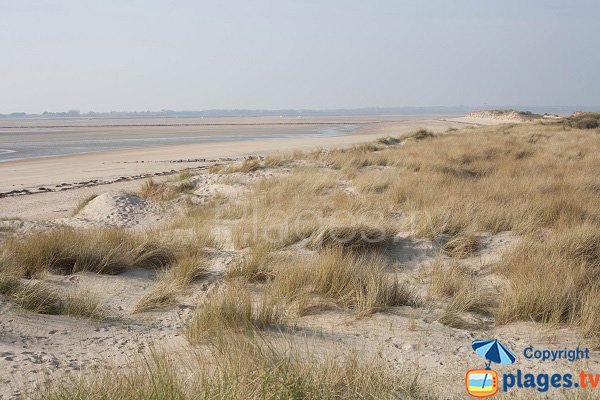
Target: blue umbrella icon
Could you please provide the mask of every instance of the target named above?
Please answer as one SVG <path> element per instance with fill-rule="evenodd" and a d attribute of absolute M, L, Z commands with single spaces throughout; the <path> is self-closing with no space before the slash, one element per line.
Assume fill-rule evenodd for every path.
<path fill-rule="evenodd" d="M 487 360 L 486 369 L 489 369 L 492 362 L 500 364 L 513 364 L 516 360 L 516 356 L 508 349 L 497 340 L 476 340 L 472 342 L 472 349 L 479 355 Z"/>

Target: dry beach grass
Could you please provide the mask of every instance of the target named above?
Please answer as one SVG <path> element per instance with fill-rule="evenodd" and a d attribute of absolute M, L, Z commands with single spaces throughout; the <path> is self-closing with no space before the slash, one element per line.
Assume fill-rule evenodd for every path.
<path fill-rule="evenodd" d="M 113 399 L 294 399 L 300 398 L 323 399 L 428 399 L 432 397 L 419 386 L 418 376 L 408 373 L 400 376 L 378 360 L 365 360 L 352 353 L 337 357 L 320 358 L 300 352 L 288 344 L 281 350 L 258 336 L 247 338 L 234 336 L 212 345 L 208 353 L 194 353 L 191 362 L 183 368 L 167 354 L 155 351 L 129 368 L 122 374 L 103 374 L 98 377 L 55 388 L 42 394 L 39 398 L 50 399 L 90 399 L 94 398 Z"/>
<path fill-rule="evenodd" d="M 596 274 L 600 265 L 600 131 L 587 121 L 594 115 L 571 120 L 494 126 L 434 133 L 422 129 L 407 135 L 389 135 L 376 142 L 342 149 L 276 154 L 216 168 L 202 176 L 187 175 L 166 183 L 146 182 L 140 192 L 145 198 L 178 210 L 167 224 L 145 230 L 106 228 L 55 228 L 37 233 L 14 233 L 0 243 L 0 291 L 5 300 L 34 312 L 90 317 L 102 307 L 92 301 L 76 310 L 63 292 L 47 289 L 46 275 L 81 273 L 114 274 L 142 270 L 154 272 L 152 284 L 135 300 L 129 318 L 141 318 L 190 308 L 189 314 L 177 311 L 193 360 L 187 367 L 164 353 L 153 353 L 115 378 L 113 373 L 71 384 L 52 384 L 44 396 L 48 398 L 97 398 L 111 375 L 115 380 L 105 398 L 435 398 L 444 394 L 424 392 L 423 384 L 398 372 L 403 360 L 366 344 L 363 351 L 381 355 L 375 360 L 346 354 L 336 357 L 328 353 L 300 356 L 291 339 L 311 331 L 318 340 L 358 338 L 354 344 L 368 343 L 366 330 L 384 344 L 392 325 L 402 323 L 404 335 L 426 335 L 437 331 L 446 341 L 461 333 L 491 334 L 523 321 L 568 330 L 591 346 L 600 344 L 600 288 Z M 201 197 L 194 192 L 201 184 L 189 182 L 216 182 L 229 190 Z M 427 251 L 421 251 L 414 243 L 427 243 Z M 389 329 L 374 325 L 376 320 L 390 325 Z M 500 246 L 497 238 L 507 238 L 507 244 Z"/>

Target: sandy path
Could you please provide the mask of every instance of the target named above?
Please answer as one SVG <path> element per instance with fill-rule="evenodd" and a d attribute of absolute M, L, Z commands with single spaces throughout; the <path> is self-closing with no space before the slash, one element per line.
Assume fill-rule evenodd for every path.
<path fill-rule="evenodd" d="M 27 190 L 34 194 L 4 197 L 0 198 L 0 217 L 18 217 L 30 219 L 40 219 L 57 218 L 67 216 L 80 200 L 92 194 L 115 190 L 133 190 L 139 186 L 139 180 L 131 179 L 153 174 L 175 172 L 185 169 L 206 166 L 208 161 L 217 160 L 221 158 L 246 156 L 282 151 L 340 147 L 374 140 L 384 135 L 397 135 L 419 128 L 424 128 L 436 131 L 444 131 L 450 127 L 464 127 L 464 123 L 438 119 L 410 119 L 401 121 L 381 123 L 369 126 L 351 135 L 321 138 L 310 138 L 275 140 L 261 140 L 169 146 L 93 153 L 15 161 L 0 163 L 0 194 L 18 190 Z M 109 182 L 120 179 L 127 180 L 98 187 L 98 183 Z M 82 188 L 66 190 L 75 185 L 87 186 Z"/>

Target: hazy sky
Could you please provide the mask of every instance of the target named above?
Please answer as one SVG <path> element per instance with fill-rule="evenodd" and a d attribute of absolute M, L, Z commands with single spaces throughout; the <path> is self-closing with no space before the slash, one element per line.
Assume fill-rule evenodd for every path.
<path fill-rule="evenodd" d="M 0 113 L 58 111 L 74 108 L 84 111 L 239 108 L 329 108 L 391 106 L 518 104 L 535 105 L 600 105 L 600 1 L 592 0 L 272 0 L 173 1 L 86 0 L 0 0 Z"/>

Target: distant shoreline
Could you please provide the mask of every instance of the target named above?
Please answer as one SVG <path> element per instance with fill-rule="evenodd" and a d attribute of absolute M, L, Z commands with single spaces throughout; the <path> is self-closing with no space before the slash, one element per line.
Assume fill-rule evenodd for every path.
<path fill-rule="evenodd" d="M 230 142 L 217 142 L 117 150 L 11 161 L 0 163 L 0 213 L 0 217 L 18 215 L 28 217 L 39 216 L 40 210 L 44 210 L 43 216 L 62 215 L 66 198 L 70 205 L 77 202 L 82 195 L 91 191 L 97 186 L 113 187 L 127 187 L 146 177 L 174 174 L 186 169 L 204 168 L 213 164 L 251 155 L 256 156 L 277 152 L 302 151 L 344 147 L 375 140 L 383 136 L 394 136 L 422 128 L 437 132 L 443 132 L 452 127 L 464 127 L 464 122 L 438 119 L 406 119 L 402 121 L 393 121 L 360 127 L 349 134 L 278 139 L 261 139 Z"/>
<path fill-rule="evenodd" d="M 302 125 L 345 125 L 350 124 L 349 122 L 340 121 L 338 122 L 298 122 L 262 123 L 191 123 L 169 124 L 121 124 L 83 125 L 42 125 L 0 126 L 0 129 L 23 129 L 40 128 L 44 129 L 59 128 L 82 128 L 113 127 L 117 128 L 128 127 L 182 127 L 205 126 L 279 126 Z M 370 121 L 366 122 L 350 122 L 353 124 L 371 124 L 380 123 L 386 121 Z"/>

